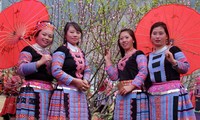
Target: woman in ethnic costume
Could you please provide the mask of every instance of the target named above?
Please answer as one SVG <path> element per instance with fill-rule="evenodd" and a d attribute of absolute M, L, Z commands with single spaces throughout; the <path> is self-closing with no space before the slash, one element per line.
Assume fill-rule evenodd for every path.
<path fill-rule="evenodd" d="M 88 106 L 87 100 L 86 96 L 85 91 L 89 89 L 89 81 L 91 72 L 88 65 L 83 52 L 78 46 L 79 41 L 82 37 L 82 31 L 80 27 L 77 23 L 73 22 L 69 22 L 65 25 L 64 32 L 65 38 L 64 42 L 65 44 L 57 49 L 53 54 L 52 71 L 53 76 L 58 80 L 58 84 L 57 88 L 54 92 L 51 99 L 49 112 L 48 119 L 51 120 L 69 120 L 67 119 L 74 120 L 90 120 L 90 116 Z"/>
<path fill-rule="evenodd" d="M 176 46 L 172 46 L 170 45 L 169 36 L 168 30 L 166 24 L 162 22 L 158 22 L 154 24 L 153 24 L 150 31 L 150 38 L 152 43 L 154 47 L 154 51 L 153 52 L 149 54 L 148 59 L 149 59 L 148 63 L 148 67 L 149 73 L 150 78 L 146 80 L 146 86 L 151 86 L 148 90 L 149 96 L 150 112 L 151 120 L 196 120 L 193 107 L 188 94 L 186 90 L 180 81 L 180 74 L 183 74 L 187 72 L 189 67 L 189 63 L 188 63 L 186 58 L 182 51 Z"/>
<path fill-rule="evenodd" d="M 18 73 L 24 76 L 25 80 L 20 90 L 19 96 L 18 96 L 17 100 L 16 119 L 22 120 L 20 119 L 42 120 L 46 120 L 47 118 L 48 111 L 50 98 L 53 88 L 51 83 L 53 79 L 53 77 L 50 73 L 51 63 L 52 58 L 48 49 L 47 49 L 49 45 L 51 45 L 53 41 L 53 34 L 54 26 L 47 21 L 43 21 L 38 23 L 33 33 L 36 43 L 31 46 L 28 46 L 23 49 L 20 54 L 19 61 Z"/>
<path fill-rule="evenodd" d="M 147 70 L 147 59 L 143 52 L 139 50 L 136 49 L 136 39 L 134 33 L 131 29 L 122 29 L 119 35 L 118 43 L 122 57 L 118 64 L 116 69 L 113 65 L 112 66 L 110 53 L 108 50 L 105 57 L 106 65 L 106 70 L 111 80 L 118 80 L 119 78 L 118 90 L 118 94 L 116 97 L 116 99 L 114 111 L 114 120 L 147 120 L 149 119 L 148 106 L 148 101 L 146 93 L 142 92 L 141 87 L 143 84 L 145 79 L 146 79 L 148 71 Z"/>

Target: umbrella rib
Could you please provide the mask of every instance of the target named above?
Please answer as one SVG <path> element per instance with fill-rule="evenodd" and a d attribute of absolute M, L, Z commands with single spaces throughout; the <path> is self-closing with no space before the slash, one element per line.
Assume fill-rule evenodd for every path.
<path fill-rule="evenodd" d="M 180 23 L 180 21 L 182 20 L 178 19 L 179 21 L 176 28 L 177 29 L 173 28 L 177 31 L 180 26 L 181 21 Z M 182 16 L 178 18 L 181 18 L 183 15 L 183 11 L 182 10 L 180 16 Z M 178 6 L 176 7 L 180 7 L 182 6 Z"/>
<path fill-rule="evenodd" d="M 31 22 L 28 24 L 26 24 L 27 29 L 28 28 L 35 22 Z M 40 18 L 44 18 L 48 15 L 42 17 Z"/>
<path fill-rule="evenodd" d="M 192 27 L 191 25 L 189 29 L 192 30 L 193 27 L 195 27 L 200 24 L 200 22 L 198 20 L 196 24 L 195 22 Z M 186 20 L 186 21 L 190 21 L 188 20 L 192 17 L 191 16 L 195 14 L 194 12 L 195 11 L 191 12 L 193 14 L 189 14 L 189 15 Z M 183 33 L 182 34 L 178 34 L 178 37 L 182 37 L 183 34 L 185 34 L 185 32 L 188 32 L 186 31 Z M 185 28 L 183 27 L 187 25 L 187 24 L 183 24 L 183 25 L 184 26 L 180 27 L 180 24 L 179 27 L 182 28 Z M 184 10 L 186 9 L 182 10 L 181 13 L 182 11 L 182 15 L 185 15 L 183 14 L 185 11 Z M 181 23 L 180 21 L 179 23 Z M 189 9 L 189 8 L 188 7 L 188 9 Z M 192 34 L 192 33 L 191 32 L 191 34 Z M 186 34 L 186 35 L 187 35 L 188 34 Z"/>
<path fill-rule="evenodd" d="M 185 51 L 200 56 L 200 47 L 198 45 L 195 44 L 196 45 L 188 44 L 186 46 L 182 46 L 181 49 L 184 52 Z M 189 47 L 192 47 L 191 49 L 188 49 Z M 182 44 L 177 45 L 178 46 Z M 184 44 L 184 43 L 181 43 Z M 193 49 L 192 49 L 193 48 Z"/>
<path fill-rule="evenodd" d="M 0 13 L 5 17 L 6 21 L 7 22 L 9 26 L 4 28 L 9 29 L 7 30 L 11 31 L 13 30 L 13 26 L 10 24 L 10 20 L 8 20 L 8 19 L 4 12 Z"/>
<path fill-rule="evenodd" d="M 173 10 L 172 14 L 174 14 L 175 8 L 173 5 Z M 170 23 L 173 25 L 171 25 L 173 30 L 174 28 L 174 23 Z M 172 33 L 170 33 L 173 37 L 173 32 L 169 31 Z M 169 25 L 168 22 L 167 24 Z M 167 18 L 166 19 L 167 21 Z"/>
<path fill-rule="evenodd" d="M 199 42 L 200 38 L 192 37 L 194 38 L 180 38 L 176 40 L 175 39 L 176 43 L 185 43 L 187 41 L 194 41 Z M 197 44 L 199 44 L 198 42 Z"/>
<path fill-rule="evenodd" d="M 28 20 L 27 19 L 26 24 L 28 28 L 30 24 L 34 23 L 35 22 L 29 22 L 36 17 L 37 17 L 37 15 L 44 11 L 45 9 L 46 11 L 46 7 L 45 6 L 42 10 L 41 9 L 39 13 L 38 11 L 36 15 L 35 13 L 33 17 L 30 18 L 33 18 Z M 44 18 L 48 16 L 48 13 L 47 15 L 40 17 L 43 18 Z M 27 24 L 28 22 L 29 24 Z M 32 9 L 32 11 L 33 11 L 33 10 Z"/>
<path fill-rule="evenodd" d="M 0 36 L 2 39 L 1 38 L 0 42 L 4 41 L 8 41 L 9 43 L 10 40 L 8 40 L 8 36 L 6 35 L 2 35 Z M 12 41 L 13 40 L 11 40 L 11 41 Z"/>
<path fill-rule="evenodd" d="M 200 48 L 200 46 L 197 44 L 189 44 L 189 43 L 186 45 L 198 48 Z M 185 44 L 183 43 L 179 43 L 177 46 L 181 44 Z"/>
<path fill-rule="evenodd" d="M 195 27 L 200 26 L 200 21 L 196 21 L 198 22 L 196 23 L 192 26 L 191 25 L 189 29 L 192 30 L 192 28 L 197 28 Z M 200 31 L 196 31 L 191 33 L 189 35 L 195 33 L 199 33 Z M 186 33 L 182 33 L 184 34 Z M 189 34 L 186 34 L 187 35 Z"/>
<path fill-rule="evenodd" d="M 200 56 L 200 54 L 198 53 L 196 53 L 188 49 L 186 49 L 182 48 L 183 53 L 184 51 L 187 52 L 192 53 L 194 55 Z"/>
<path fill-rule="evenodd" d="M 188 37 L 193 34 L 198 35 L 196 34 L 200 34 L 200 31 L 197 31 L 193 32 L 189 34 L 187 34 L 187 36 L 184 36 L 182 35 L 176 38 L 179 38 L 175 41 L 179 41 L 184 42 L 184 39 L 188 36 Z M 186 38 L 189 39 L 200 39 L 200 38 Z"/>
<path fill-rule="evenodd" d="M 6 33 L 8 33 L 9 35 L 12 35 L 13 33 L 10 33 L 10 32 L 14 32 L 15 31 L 16 32 L 16 30 L 18 30 L 18 27 L 19 25 L 18 25 L 19 23 L 16 24 L 13 24 L 13 26 L 11 25 L 10 20 L 9 21 L 5 12 L 2 12 L 3 15 L 4 15 L 4 17 L 6 19 L 6 21 L 8 24 L 9 25 L 8 27 L 5 27 L 6 29 L 9 29 L 7 31 L 10 31 L 10 32 L 6 32 Z M 12 9 L 13 13 L 15 13 L 14 8 Z M 15 19 L 13 19 L 13 22 L 16 23 L 16 21 L 14 21 Z M 13 14 L 13 18 L 15 17 L 14 15 L 16 14 Z M 5 32 L 1 31 L 1 33 L 5 33 Z M 18 3 L 16 3 L 17 5 Z M 9 8 L 13 6 L 11 6 Z M 19 15 L 18 17 L 20 17 Z M 9 27 L 9 26 L 11 26 Z M 16 26 L 16 27 L 15 27 Z M 9 33 L 10 33 L 10 34 Z"/>
<path fill-rule="evenodd" d="M 18 16 L 19 18 L 24 18 L 23 22 L 26 22 L 24 23 L 22 23 L 22 22 L 17 24 L 16 27 L 16 29 L 18 29 L 24 24 L 25 24 L 25 28 L 28 28 L 29 31 L 30 28 L 28 27 L 33 26 L 33 24 L 37 21 L 33 20 L 40 14 L 45 11 L 47 11 L 47 14 L 48 12 L 46 9 L 46 7 L 44 5 L 37 1 L 31 1 L 31 4 L 30 1 L 28 1 L 29 3 L 28 5 L 30 5 L 29 10 L 26 11 L 29 11 L 29 14 L 28 14 L 27 13 L 26 18 L 23 17 L 26 17 L 24 16 Z M 22 6 L 26 5 L 27 8 L 27 5 L 26 4 L 23 4 L 23 1 L 17 3 L 21 6 L 18 8 L 21 8 L 21 9 L 19 9 L 20 12 L 21 10 L 22 12 Z M 38 2 L 38 3 L 35 7 L 34 5 L 34 9 L 30 6 L 33 6 L 33 2 Z M 43 16 L 42 15 L 40 19 L 42 19 L 50 15 L 46 14 Z M 38 6 L 44 6 L 41 10 L 40 9 L 38 13 Z M 32 16 L 28 17 L 30 16 L 27 17 L 27 15 L 33 15 L 34 16 Z"/>
<path fill-rule="evenodd" d="M 199 42 L 200 38 L 187 38 L 189 39 L 183 38 L 183 39 L 179 41 L 182 41 L 178 43 L 186 43 L 186 41 L 195 41 Z M 200 45 L 197 43 L 196 43 L 196 44 Z M 188 43 L 187 42 L 187 44 L 188 44 Z"/>
<path fill-rule="evenodd" d="M 4 46 L 3 45 L 7 43 L 5 41 L 1 41 L 3 42 L 0 42 L 0 46 Z M 4 47 L 0 47 L 2 48 Z"/>
<path fill-rule="evenodd" d="M 0 45 L 3 46 L 7 46 L 9 45 L 5 42 L 1 42 Z M 4 48 L 5 47 L 1 47 L 0 50 L 1 53 L 2 51 Z"/>
<path fill-rule="evenodd" d="M 184 11 L 181 11 L 181 13 L 179 19 L 178 18 L 179 21 L 177 25 L 177 27 L 174 27 L 174 23 L 173 22 L 170 24 L 173 24 L 172 26 L 172 30 L 176 31 L 175 30 L 177 31 L 179 27 L 181 28 L 183 27 L 180 27 L 180 22 L 181 24 L 180 19 L 181 18 L 182 18 Z M 172 15 L 176 14 L 175 13 L 174 11 L 176 7 L 178 10 L 178 8 L 183 6 L 178 5 L 174 5 L 173 7 L 173 11 Z M 174 36 L 174 32 L 170 32 L 170 36 Z M 189 18 L 189 17 L 188 16 L 188 18 Z"/>
<path fill-rule="evenodd" d="M 5 44 L 10 42 L 11 40 L 8 41 L 8 38 L 4 38 L 1 40 L 1 44 L 4 44 L 5 42 Z M 3 45 L 6 47 L 7 47 L 7 45 Z M 3 48 L 3 47 L 2 46 L 2 48 Z"/>

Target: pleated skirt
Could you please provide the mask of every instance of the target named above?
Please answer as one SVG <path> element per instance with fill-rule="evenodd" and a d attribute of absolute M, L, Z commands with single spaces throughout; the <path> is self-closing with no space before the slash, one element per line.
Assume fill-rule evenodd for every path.
<path fill-rule="evenodd" d="M 49 107 L 49 103 L 51 95 L 52 92 L 48 90 L 35 90 L 34 88 L 30 87 L 26 86 L 28 87 L 22 87 L 20 91 L 20 93 L 17 99 L 16 117 L 16 120 L 46 120 L 47 118 L 48 111 Z"/>
<path fill-rule="evenodd" d="M 148 97 L 146 93 L 144 92 L 138 92 L 136 93 L 130 93 L 124 96 L 118 95 L 116 97 L 114 112 L 114 120 L 149 120 L 149 112 L 148 101 Z"/>
<path fill-rule="evenodd" d="M 161 95 L 149 95 L 149 99 L 150 115 L 150 120 L 196 120 L 195 114 L 194 113 L 194 109 L 188 94 L 184 88 L 179 88 L 181 89 L 177 92 L 170 93 Z M 173 91 L 172 89 L 171 91 Z"/>
<path fill-rule="evenodd" d="M 88 104 L 85 93 L 79 91 L 71 90 L 61 89 L 57 89 L 55 90 L 54 91 L 50 102 L 50 106 L 48 116 L 48 120 L 84 120 L 90 120 L 91 118 L 88 106 Z"/>

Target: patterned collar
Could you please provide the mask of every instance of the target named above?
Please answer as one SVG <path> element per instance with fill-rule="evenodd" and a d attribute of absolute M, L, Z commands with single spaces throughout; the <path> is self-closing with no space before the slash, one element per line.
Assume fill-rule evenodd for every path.
<path fill-rule="evenodd" d="M 49 51 L 47 47 L 45 48 L 41 47 L 39 44 L 36 43 L 32 45 L 36 50 L 44 54 L 47 53 L 49 53 Z"/>
<path fill-rule="evenodd" d="M 169 48 L 166 46 L 164 46 L 164 47 L 158 50 L 153 52 L 153 54 L 157 54 L 161 53 Z"/>

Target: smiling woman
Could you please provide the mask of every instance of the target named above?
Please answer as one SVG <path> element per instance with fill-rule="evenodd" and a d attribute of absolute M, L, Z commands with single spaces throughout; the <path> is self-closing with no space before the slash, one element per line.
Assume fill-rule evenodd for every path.
<path fill-rule="evenodd" d="M 180 74 L 183 74 L 187 72 L 189 67 L 189 63 L 188 63 L 187 59 L 181 49 L 176 46 L 167 45 L 169 44 L 169 34 L 168 29 L 165 23 L 163 22 L 156 22 L 151 26 L 150 33 L 150 39 L 151 39 L 154 50 L 149 54 L 148 59 L 148 66 L 149 76 L 145 84 L 148 90 L 149 96 L 149 101 L 150 119 L 153 120 L 159 119 L 160 120 L 175 120 L 179 119 L 184 120 L 188 119 L 189 120 L 196 120 L 194 112 L 194 109 L 191 102 L 187 91 L 184 87 L 180 81 Z"/>
<path fill-rule="evenodd" d="M 25 80 L 22 86 L 18 97 L 17 100 L 16 119 L 40 119 L 44 120 L 47 119 L 47 115 L 49 106 L 49 102 L 51 94 L 53 88 L 51 83 L 53 79 L 52 75 L 50 74 L 51 66 L 51 61 L 52 59 L 50 53 L 47 48 L 52 44 L 53 39 L 54 27 L 50 22 L 46 21 L 40 21 L 42 22 L 38 22 L 37 26 L 35 28 L 32 32 L 34 38 L 32 39 L 36 39 L 36 43 L 32 46 L 28 46 L 23 49 L 20 54 L 19 61 L 18 74 L 19 74 L 25 77 Z"/>
<path fill-rule="evenodd" d="M 170 37 L 170 43 L 172 40 L 172 45 L 174 45 L 180 48 L 187 58 L 188 62 L 190 63 L 190 67 L 187 73 L 184 74 L 190 74 L 196 70 L 200 68 L 200 65 L 198 60 L 200 59 L 200 45 L 199 47 L 200 41 L 200 30 L 199 32 L 200 27 L 200 23 L 199 18 L 200 20 L 200 13 L 195 10 L 189 7 L 191 5 L 175 4 L 164 4 L 166 5 L 161 5 L 152 9 L 146 14 L 144 16 L 140 21 L 137 26 L 135 34 L 136 34 L 136 38 L 139 40 L 138 43 L 138 49 L 139 49 L 143 50 L 145 54 L 152 52 L 153 47 L 150 40 L 149 32 L 152 25 L 153 24 L 157 22 L 165 22 L 168 28 L 168 30 Z M 194 2 L 196 0 L 189 0 Z"/>
<path fill-rule="evenodd" d="M 122 29 L 120 32 L 118 41 L 118 45 L 120 49 L 121 55 L 122 57 L 120 61 L 118 62 L 117 67 L 114 67 L 111 62 L 111 60 L 110 51 L 107 51 L 105 56 L 106 68 L 105 68 L 107 73 L 111 80 L 119 80 L 119 84 L 117 85 L 118 89 L 118 93 L 116 97 L 115 107 L 114 112 L 114 120 L 126 120 L 124 119 L 130 120 L 134 120 L 149 119 L 148 108 L 148 99 L 146 94 L 142 90 L 142 86 L 147 76 L 147 59 L 143 52 L 139 50 L 135 49 L 137 48 L 136 43 L 136 39 L 134 33 L 131 29 Z"/>
<path fill-rule="evenodd" d="M 91 72 L 88 64 L 85 58 L 85 54 L 84 53 L 78 46 L 78 44 L 82 37 L 82 30 L 78 24 L 74 22 L 67 22 L 64 29 L 64 35 L 65 37 L 64 42 L 65 44 L 59 47 L 53 54 L 52 71 L 52 75 L 57 79 L 58 83 L 58 85 L 51 98 L 50 107 L 48 115 L 48 119 L 51 120 L 61 120 L 59 119 L 66 120 L 70 119 L 77 120 L 83 119 L 86 120 L 91 120 L 89 108 L 85 92 L 89 89 L 90 85 L 89 86 L 89 81 Z"/>

